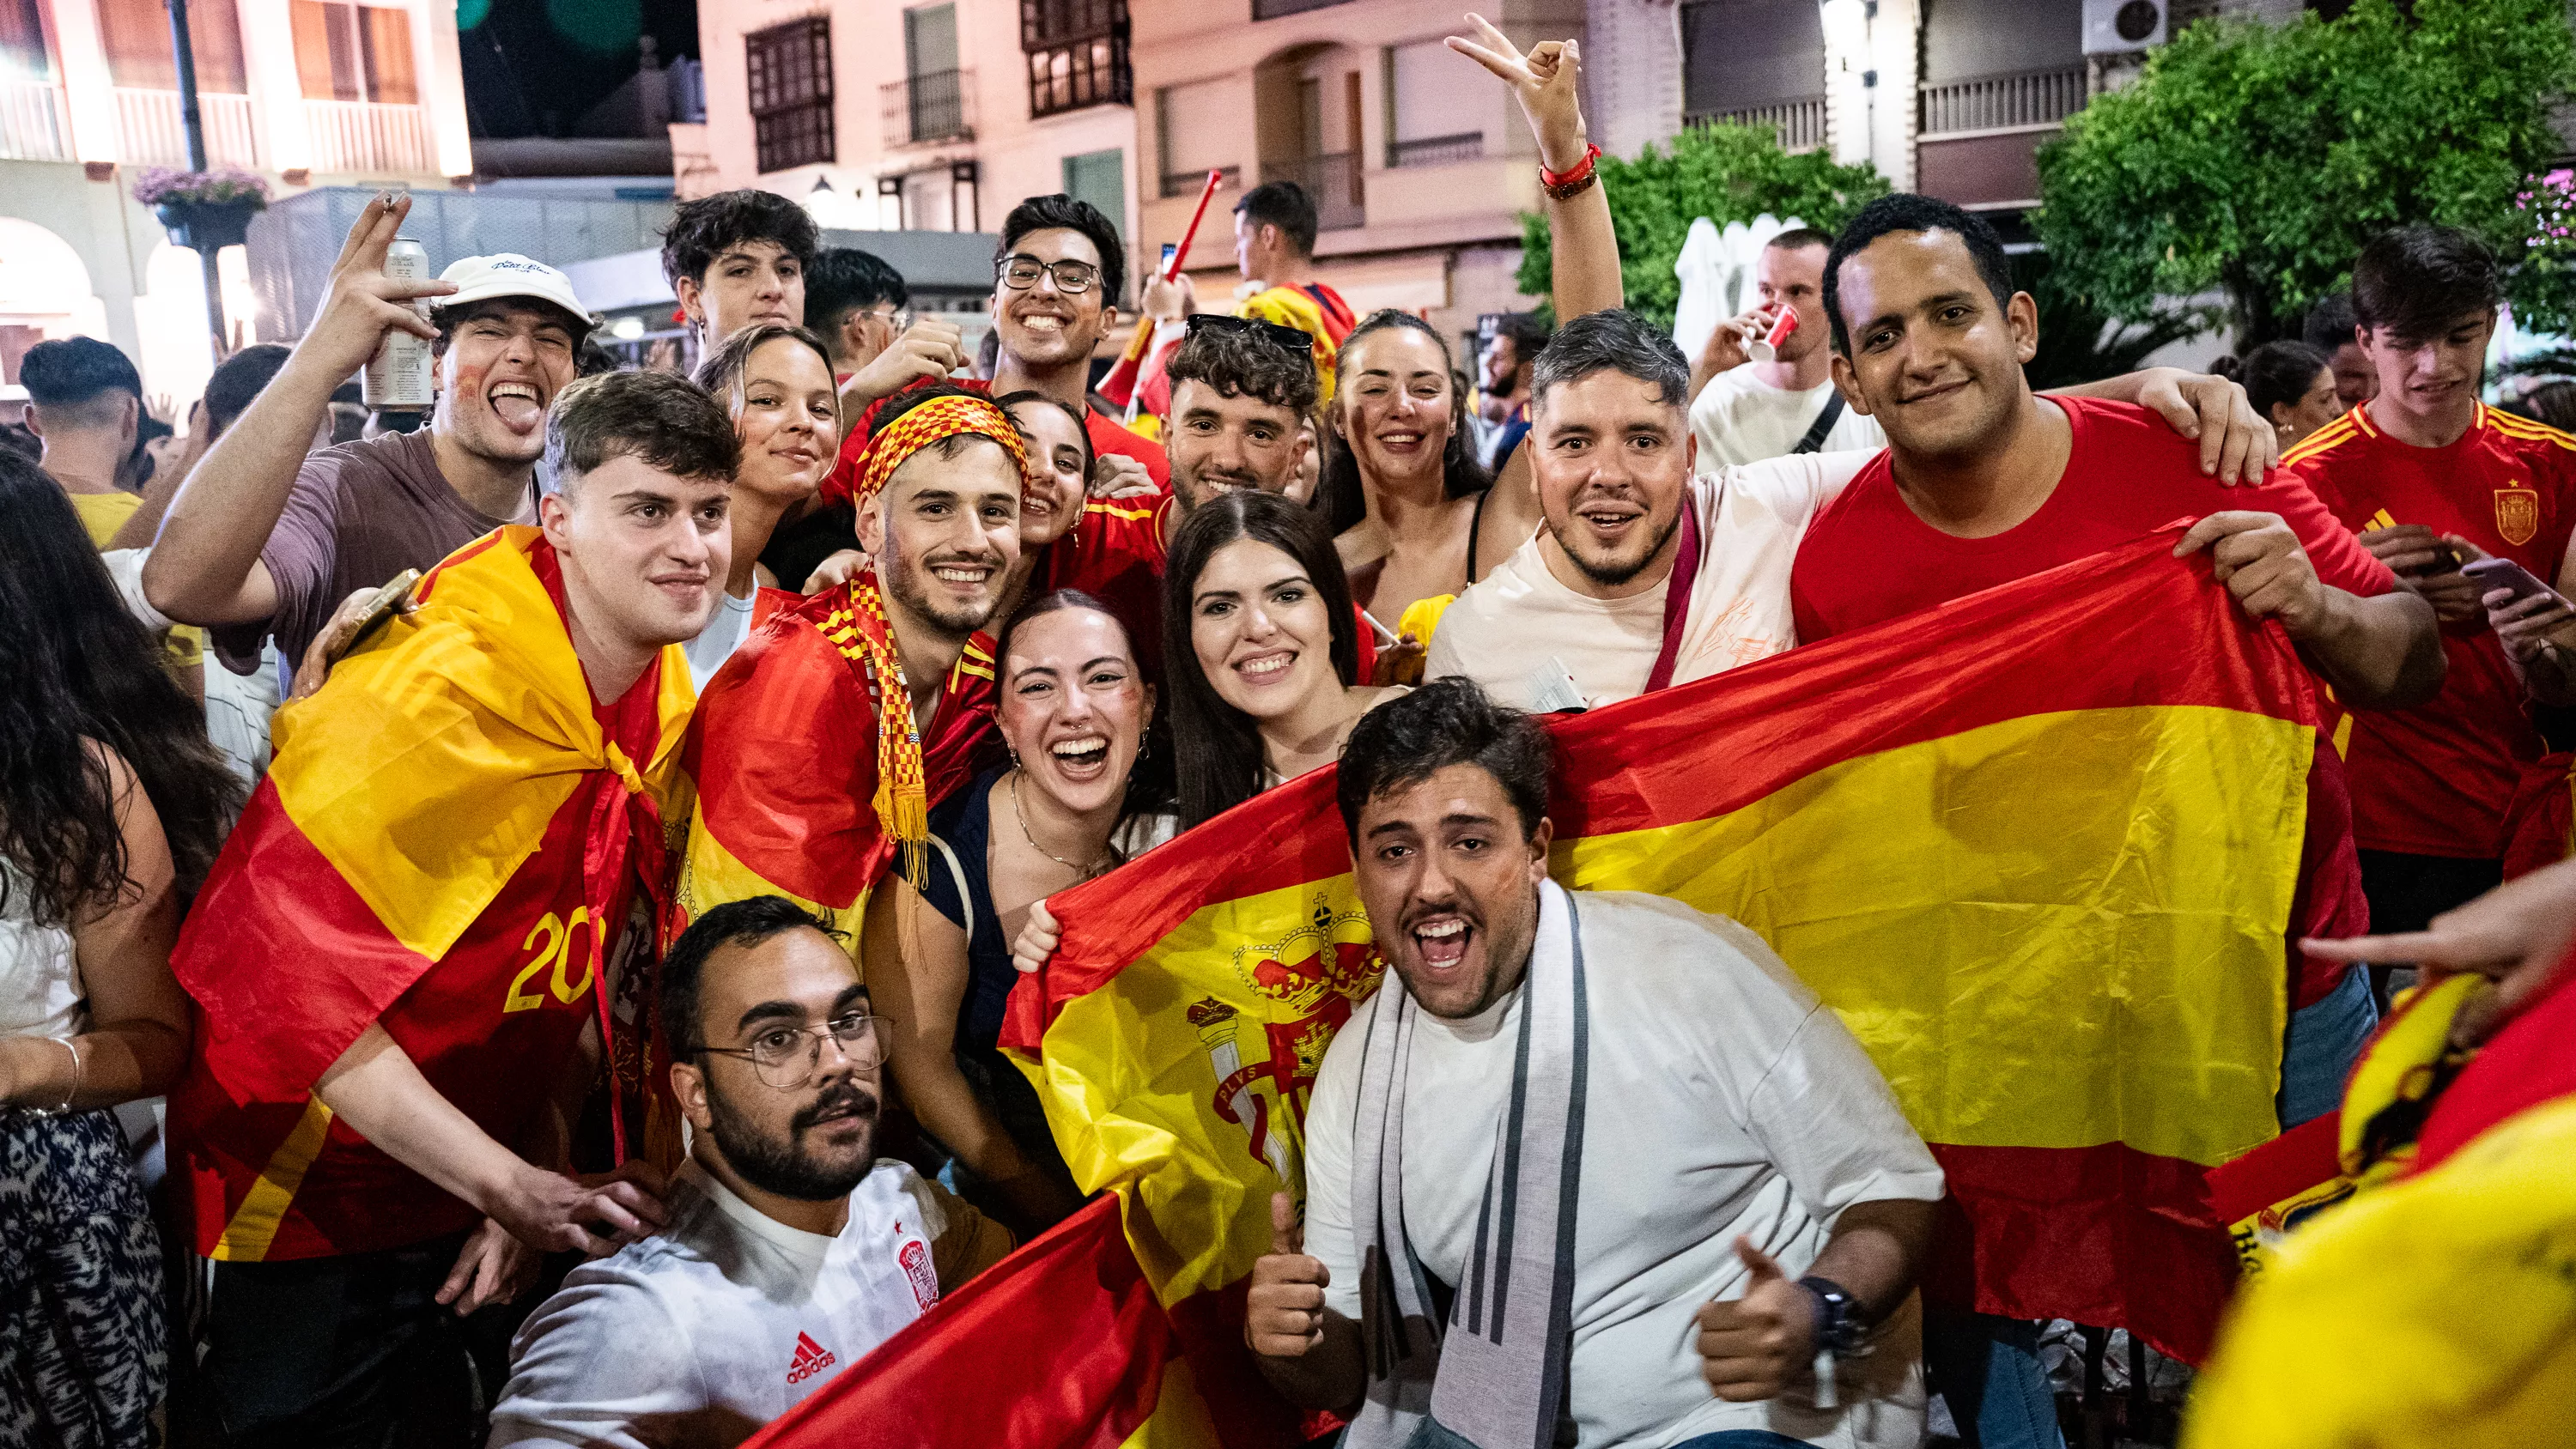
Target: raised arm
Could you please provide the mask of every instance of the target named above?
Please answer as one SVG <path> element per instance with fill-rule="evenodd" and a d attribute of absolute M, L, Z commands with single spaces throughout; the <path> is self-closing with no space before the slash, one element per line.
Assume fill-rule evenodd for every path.
<path fill-rule="evenodd" d="M 1539 42 L 1525 55 L 1498 29 L 1478 14 L 1467 15 L 1474 37 L 1448 37 L 1448 47 L 1475 60 L 1511 87 L 1537 142 L 1542 165 L 1554 174 L 1574 171 L 1584 162 L 1590 143 L 1579 100 L 1580 49 L 1576 40 Z M 1551 295 L 1559 324 L 1588 313 L 1623 306 L 1624 288 L 1614 228 L 1601 184 L 1594 182 L 1564 200 L 1546 196 L 1543 205 L 1551 236 Z"/>
<path fill-rule="evenodd" d="M 400 329 L 434 341 L 437 331 L 410 306 L 412 300 L 453 292 L 453 284 L 433 280 L 399 281 L 384 275 L 384 258 L 410 209 L 410 199 L 379 195 L 367 204 L 343 245 L 320 311 L 280 372 L 197 464 L 175 496 L 143 573 L 144 591 L 156 609 L 182 622 L 209 625 L 257 622 L 271 617 L 277 606 L 277 589 L 259 555 L 286 506 L 316 429 L 327 414 L 330 394 L 366 363 L 386 331 Z"/>
<path fill-rule="evenodd" d="M 1051 1225 L 1081 1206 L 1027 1159 L 957 1066 L 954 1051 L 955 1024 L 969 984 L 966 933 L 934 909 L 899 875 L 888 875 L 863 918 L 862 953 L 870 996 L 876 1007 L 894 1023 L 890 1067 L 898 1090 L 924 1128 L 971 1170 L 991 1183 L 1031 1226 Z"/>

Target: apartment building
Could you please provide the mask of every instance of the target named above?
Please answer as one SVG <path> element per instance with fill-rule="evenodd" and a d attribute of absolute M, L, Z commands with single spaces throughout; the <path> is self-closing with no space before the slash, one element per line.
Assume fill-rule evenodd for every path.
<path fill-rule="evenodd" d="M 763 187 L 803 201 L 825 227 L 862 230 L 992 231 L 1019 198 L 1062 190 L 1091 201 L 1136 237 L 1136 128 L 1129 63 L 1130 21 L 1126 0 L 812 0 L 791 4 L 763 1 L 699 6 L 707 121 L 671 127 L 677 188 L 683 200 L 734 187 Z"/>
<path fill-rule="evenodd" d="M 1155 243 L 1178 237 L 1210 169 L 1224 178 L 1189 264 L 1203 305 L 1221 305 L 1236 288 L 1229 208 L 1246 187 L 1277 178 L 1296 181 L 1317 199 L 1320 218 L 1317 271 L 1362 314 L 1387 305 L 1421 312 L 1451 336 L 1473 329 L 1478 314 L 1532 306 L 1517 290 L 1522 213 L 1541 206 L 1534 146 L 1516 104 L 1501 83 L 1442 43 L 1463 30 L 1460 5 L 1442 0 L 1132 0 L 1139 148 L 1150 158 L 1139 225 Z M 1584 34 L 1583 0 L 1502 0 L 1480 9 L 1520 45 Z"/>
<path fill-rule="evenodd" d="M 129 195 L 143 167 L 187 165 L 171 24 L 164 0 L 0 0 L 0 382 L 15 384 L 17 361 L 35 341 L 78 333 L 105 337 L 140 358 L 148 388 L 184 399 L 194 393 L 211 364 L 200 266 L 194 254 L 170 246 L 159 223 Z M 188 0 L 186 11 L 210 164 L 258 171 L 281 198 L 310 186 L 398 181 L 430 187 L 473 171 L 452 4 L 442 0 Z M 256 304 L 235 251 L 224 257 L 228 311 L 260 337 Z"/>
<path fill-rule="evenodd" d="M 1692 123 L 1721 120 L 1772 124 L 1790 150 L 1826 148 L 1842 161 L 1870 161 L 1899 188 L 1918 190 L 2011 221 L 2037 201 L 2036 152 L 2089 98 L 2134 76 L 2144 54 L 2177 28 L 2218 13 L 2282 21 L 2300 13 L 2300 0 L 1654 0 L 1591 0 L 1589 51 L 1599 134 L 1605 147 L 1627 155 Z"/>

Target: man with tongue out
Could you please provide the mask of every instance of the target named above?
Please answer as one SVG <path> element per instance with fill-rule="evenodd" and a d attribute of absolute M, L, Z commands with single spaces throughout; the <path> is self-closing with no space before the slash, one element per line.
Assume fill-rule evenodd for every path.
<path fill-rule="evenodd" d="M 171 619 L 213 626 L 211 640 L 226 663 L 247 674 L 272 632 L 290 672 L 343 600 L 412 568 L 426 571 L 452 551 L 501 525 L 536 523 L 535 464 L 544 452 L 546 407 L 577 376 L 576 355 L 591 322 L 563 272 L 509 253 L 457 260 L 435 281 L 399 281 L 384 274 L 385 252 L 400 231 L 411 201 L 378 196 L 363 210 L 344 247 L 315 320 L 277 376 L 201 461 L 172 503 L 142 578 L 147 598 Z M 367 363 L 385 336 L 406 332 L 431 341 L 437 397 L 428 427 L 306 454 L 333 391 Z"/>
<path fill-rule="evenodd" d="M 1441 679 L 1363 716 L 1344 750 L 1337 787 L 1358 886 L 1390 977 L 1327 1047 L 1310 1102 L 1303 1239 L 1286 1192 L 1273 1198 L 1274 1248 L 1253 1268 L 1245 1336 L 1266 1379 L 1293 1403 L 1348 1415 L 1352 1449 L 1403 1444 L 1659 1444 L 1695 1449 L 1812 1443 L 1858 1449 L 1919 1443 L 1925 1422 L 1912 1285 L 1944 1178 L 1852 1035 L 1749 929 L 1654 895 L 1563 890 L 1548 879 L 1550 736 L 1464 679 Z"/>

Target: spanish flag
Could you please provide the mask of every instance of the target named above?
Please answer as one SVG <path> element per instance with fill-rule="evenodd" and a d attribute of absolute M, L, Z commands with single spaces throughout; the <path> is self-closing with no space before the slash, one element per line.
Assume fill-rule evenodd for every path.
<path fill-rule="evenodd" d="M 369 1024 L 380 1022 L 447 1099 L 506 1145 L 549 1099 L 585 1024 L 609 1019 L 599 993 L 638 878 L 659 884 L 664 811 L 676 803 L 678 749 L 693 697 L 684 655 L 668 647 L 618 702 L 597 703 L 567 629 L 559 559 L 536 528 L 506 527 L 456 551 L 417 585 L 414 604 L 337 665 L 323 691 L 278 713 L 275 761 L 217 862 L 173 954 L 173 971 L 199 1007 L 192 1062 L 171 1103 L 173 1144 L 184 1159 L 202 1254 L 237 1262 L 322 1256 L 399 1246 L 471 1224 L 479 1216 L 364 1142 L 310 1090 Z"/>
<path fill-rule="evenodd" d="M 2236 1274 L 2228 1234 L 2204 1200 L 2206 1170 L 2273 1137 L 2288 981 L 2285 935 L 2296 890 L 2320 691 L 2275 625 L 2250 622 L 2167 533 L 1885 626 L 1560 721 L 1553 875 L 1572 889 L 1650 890 L 1738 919 L 1762 934 L 1852 1028 L 1949 1174 L 1955 1210 L 1926 1293 L 1990 1312 L 2125 1326 L 2174 1355 L 2198 1359 Z M 1029 1331 L 1056 1318 L 1035 1296 L 1016 1337 L 935 1309 L 921 1337 L 952 1323 L 959 1363 L 1059 1352 L 1067 1386 L 1102 1362 L 1160 1364 L 1155 1415 L 1123 1433 L 998 1435 L 1010 1446 L 1296 1442 L 1301 1425 L 1262 1383 L 1240 1339 L 1246 1277 L 1269 1243 L 1268 1196 L 1301 1191 L 1306 1098 L 1333 1032 L 1380 981 L 1328 770 L 1283 786 L 1053 903 L 1065 935 L 1050 966 L 1016 990 L 1004 1039 L 1032 1073 L 1075 1179 L 1122 1202 L 1124 1240 L 1100 1239 L 1086 1336 Z M 1160 1317 L 1105 1311 L 1131 1262 L 1151 1287 Z M 825 1443 L 821 1426 L 847 1424 L 819 1402 L 781 1444 Z M 1130 1360 L 1100 1354 L 1097 1333 L 1125 1332 Z M 1013 1290 L 1008 1262 L 985 1299 Z"/>

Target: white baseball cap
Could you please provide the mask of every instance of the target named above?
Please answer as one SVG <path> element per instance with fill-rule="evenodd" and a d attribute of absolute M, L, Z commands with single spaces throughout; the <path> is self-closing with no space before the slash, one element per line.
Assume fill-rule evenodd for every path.
<path fill-rule="evenodd" d="M 591 316 L 578 298 L 568 277 L 560 270 L 519 254 L 503 253 L 457 259 L 442 271 L 439 279 L 457 285 L 457 292 L 429 300 L 436 310 L 493 298 L 512 297 L 536 298 L 562 308 L 587 325 Z"/>

